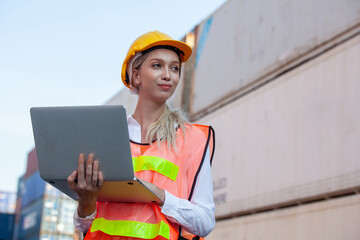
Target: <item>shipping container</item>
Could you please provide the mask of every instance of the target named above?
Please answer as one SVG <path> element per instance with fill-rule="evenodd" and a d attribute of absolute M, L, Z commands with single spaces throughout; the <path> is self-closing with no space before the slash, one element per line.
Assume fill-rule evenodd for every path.
<path fill-rule="evenodd" d="M 20 240 L 40 240 L 41 239 L 38 233 L 35 233 L 22 239 Z"/>
<path fill-rule="evenodd" d="M 108 105 L 124 105 L 126 109 L 126 113 L 128 114 L 132 114 L 134 111 L 135 110 L 138 96 L 130 93 L 129 89 L 126 87 L 125 87 L 121 90 L 120 90 L 119 94 L 117 94 L 106 103 Z"/>
<path fill-rule="evenodd" d="M 39 239 L 42 240 L 76 240 L 74 239 L 79 240 L 75 238 L 74 237 L 74 236 L 65 235 L 57 234 L 53 234 L 55 235 L 51 234 L 50 235 L 48 234 L 43 234 L 45 235 L 41 235 Z"/>
<path fill-rule="evenodd" d="M 14 229 L 14 220 L 15 216 L 14 214 L 4 213 L 0 213 L 0 239 L 3 240 L 11 240 L 12 238 L 13 233 Z"/>
<path fill-rule="evenodd" d="M 214 196 L 216 204 L 216 217 L 221 218 L 244 212 L 255 211 L 287 204 L 299 203 L 314 198 L 323 198 L 335 194 L 358 191 L 360 184 L 360 150 L 359 146 L 360 138 L 360 80 L 360 35 L 357 36 L 289 72 L 260 88 L 208 115 L 201 120 L 202 123 L 213 125 L 216 133 L 216 148 L 213 164 Z"/>
<path fill-rule="evenodd" d="M 192 113 L 197 113 L 227 98 L 253 83 L 260 80 L 278 69 L 282 68 L 298 58 L 313 51 L 332 41 L 334 46 L 343 40 L 339 39 L 334 40 L 360 24 L 360 1 L 348 0 L 307 0 L 299 1 L 287 0 L 267 1 L 257 0 L 245 1 L 229 0 L 213 14 L 199 24 L 196 39 L 196 58 L 194 70 L 194 78 L 192 84 Z"/>
<path fill-rule="evenodd" d="M 34 148 L 28 153 L 27 164 L 26 171 L 24 177 L 26 179 L 28 178 L 35 173 L 38 169 L 38 162 L 37 158 L 36 149 Z"/>
<path fill-rule="evenodd" d="M 12 236 L 12 240 L 18 240 L 19 238 L 18 239 L 19 227 L 19 223 L 16 223 L 15 221 L 13 235 Z M 15 217 L 16 219 L 16 216 Z"/>
<path fill-rule="evenodd" d="M 20 240 L 26 239 L 30 237 L 32 237 L 40 232 L 41 221 L 42 217 L 42 209 L 43 211 L 44 199 L 40 198 L 23 208 L 22 208 L 18 235 Z"/>
<path fill-rule="evenodd" d="M 324 48 L 337 45 L 359 30 L 360 18 L 360 1 L 347 0 L 343 1 L 331 0 L 280 1 L 264 2 L 259 0 L 251 1 L 242 1 L 230 0 L 199 24 L 182 39 L 193 47 L 193 54 L 187 63 L 183 64 L 182 78 L 176 91 L 169 102 L 172 107 L 177 108 L 181 107 L 188 112 L 197 115 L 221 107 L 222 102 L 232 99 L 263 82 L 267 81 L 273 76 L 293 68 L 300 61 L 305 61 L 317 54 Z M 121 104 L 126 106 L 129 114 L 133 113 L 138 96 L 130 94 L 128 89 L 124 88 L 105 104 Z"/>
<path fill-rule="evenodd" d="M 20 220 L 21 212 L 21 206 L 22 198 L 17 198 L 16 202 L 15 213 L 15 223 L 18 224 Z"/>
<path fill-rule="evenodd" d="M 0 191 L 0 213 L 8 213 L 13 214 L 15 213 L 16 203 L 16 194 L 11 192 L 8 192 Z"/>
<path fill-rule="evenodd" d="M 234 218 L 217 222 L 215 228 L 206 239 L 209 240 L 227 239 L 248 240 L 261 240 L 259 239 L 273 240 L 356 240 L 360 239 L 360 230 L 359 226 L 360 220 L 360 194 L 349 196 L 334 199 L 326 200 L 314 203 L 262 213 Z"/>
<path fill-rule="evenodd" d="M 24 182 L 24 192 L 22 196 L 22 208 L 27 206 L 27 205 L 40 198 L 44 195 L 45 189 L 45 182 L 44 180 L 40 178 L 39 171 L 36 171 L 33 175 L 29 176 Z"/>
<path fill-rule="evenodd" d="M 72 237 L 75 233 L 75 228 L 73 222 L 73 215 L 76 210 L 77 206 L 77 202 L 67 197 L 66 198 L 56 197 L 46 197 L 44 199 L 43 218 L 41 226 L 41 236 L 49 235 L 58 236 L 65 236 Z"/>
<path fill-rule="evenodd" d="M 45 196 L 48 197 L 66 198 L 70 198 L 68 196 L 57 189 L 51 185 L 45 182 Z"/>
<path fill-rule="evenodd" d="M 25 175 L 21 176 L 18 180 L 17 194 L 17 198 L 19 198 L 23 195 L 25 190 L 24 181 L 24 176 Z"/>
<path fill-rule="evenodd" d="M 20 240 L 29 239 L 48 239 L 49 235 L 53 239 L 73 239 L 77 236 L 73 222 L 73 215 L 77 207 L 77 202 L 71 199 L 58 191 L 58 196 L 45 195 L 41 198 L 36 200 L 23 208 L 22 207 L 18 236 Z"/>

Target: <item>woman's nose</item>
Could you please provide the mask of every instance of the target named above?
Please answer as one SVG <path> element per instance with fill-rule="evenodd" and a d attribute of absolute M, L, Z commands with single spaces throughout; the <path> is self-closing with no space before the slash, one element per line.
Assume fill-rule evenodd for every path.
<path fill-rule="evenodd" d="M 170 80 L 170 72 L 168 67 L 164 67 L 164 68 L 162 75 L 162 79 L 164 80 L 168 80 L 166 81 Z"/>

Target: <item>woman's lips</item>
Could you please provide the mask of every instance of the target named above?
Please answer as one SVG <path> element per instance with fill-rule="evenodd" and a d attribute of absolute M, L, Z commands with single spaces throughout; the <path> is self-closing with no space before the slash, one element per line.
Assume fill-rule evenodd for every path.
<path fill-rule="evenodd" d="M 171 87 L 171 85 L 169 84 L 159 84 L 158 86 L 164 90 L 169 90 Z"/>

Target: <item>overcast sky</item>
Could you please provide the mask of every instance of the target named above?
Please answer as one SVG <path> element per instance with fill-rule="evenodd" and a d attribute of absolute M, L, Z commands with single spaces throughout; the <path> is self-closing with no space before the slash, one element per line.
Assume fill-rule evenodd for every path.
<path fill-rule="evenodd" d="M 148 31 L 155 30 L 163 31 L 176 39 L 180 39 L 188 32 L 222 5 L 226 0 L 171 1 L 167 0 L 135 0 L 131 1 L 113 0 L 100 1 L 88 0 L 78 0 L 74 1 L 66 0 L 0 0 L 0 107 L 0 144 L 1 156 L 0 179 L 0 191 L 9 191 L 16 192 L 18 179 L 25 171 L 27 154 L 34 146 L 29 111 L 30 107 L 41 106 L 99 105 L 104 103 L 116 94 L 122 87 L 120 76 L 121 65 L 128 48 L 136 37 Z"/>

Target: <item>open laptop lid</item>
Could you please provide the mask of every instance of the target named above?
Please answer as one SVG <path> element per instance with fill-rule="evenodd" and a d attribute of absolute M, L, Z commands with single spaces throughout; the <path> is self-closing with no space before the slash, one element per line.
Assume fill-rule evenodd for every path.
<path fill-rule="evenodd" d="M 120 105 L 103 105 L 100 106 L 58 107 L 35 107 L 30 109 L 35 143 L 39 165 L 40 176 L 49 183 L 72 198 L 77 200 L 77 195 L 68 187 L 67 178 L 78 166 L 78 157 L 80 153 L 94 153 L 95 159 L 99 159 L 99 167 L 104 174 L 105 184 L 105 197 L 102 197 L 100 192 L 100 199 L 106 200 L 106 195 L 108 195 L 112 188 L 112 183 L 117 191 L 122 184 L 117 181 L 132 181 L 135 179 L 133 169 L 128 130 L 126 112 L 124 107 Z M 139 188 L 139 184 L 127 184 L 127 187 L 134 186 L 135 190 L 129 189 L 125 192 L 131 192 L 135 197 L 133 201 L 137 201 L 141 200 L 141 196 L 136 196 Z M 152 196 L 151 198 L 142 200 L 142 202 L 158 201 Z M 111 194 L 111 200 L 117 201 L 116 194 Z M 118 202 L 124 197 L 124 193 L 119 194 Z M 131 201 L 132 196 L 125 199 Z M 148 193 L 142 195 L 152 195 Z"/>

